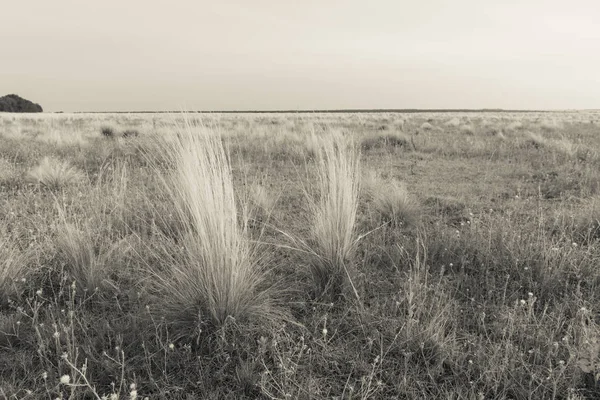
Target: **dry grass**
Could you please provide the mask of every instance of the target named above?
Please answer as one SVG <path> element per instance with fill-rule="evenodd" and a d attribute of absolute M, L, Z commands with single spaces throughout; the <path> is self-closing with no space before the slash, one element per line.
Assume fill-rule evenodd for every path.
<path fill-rule="evenodd" d="M 383 222 L 391 224 L 393 226 L 417 226 L 420 219 L 420 209 L 417 202 L 412 198 L 408 192 L 404 183 L 392 180 L 374 182 L 371 192 L 373 209 L 379 214 Z"/>
<path fill-rule="evenodd" d="M 116 287 L 112 277 L 118 269 L 125 268 L 121 263 L 123 256 L 130 246 L 124 240 L 109 244 L 101 242 L 91 234 L 95 231 L 88 226 L 80 227 L 76 224 L 67 222 L 64 216 L 64 211 L 61 210 L 62 221 L 55 242 L 56 248 L 65 260 L 65 271 L 75 283 L 80 294 L 89 295 L 98 291 L 103 294 Z"/>
<path fill-rule="evenodd" d="M 313 261 L 309 264 L 317 296 L 328 294 L 336 297 L 341 294 L 343 287 L 348 283 L 353 290 L 351 267 L 352 256 L 356 248 L 358 238 L 355 228 L 356 217 L 360 190 L 360 160 L 359 153 L 353 144 L 339 134 L 326 135 L 322 140 L 317 165 L 317 185 L 319 193 L 318 197 L 309 197 L 310 213 L 312 217 L 312 247 Z"/>
<path fill-rule="evenodd" d="M 247 236 L 247 214 L 238 219 L 238 208 L 232 177 L 230 162 L 218 133 L 186 121 L 176 128 L 176 135 L 167 142 L 163 142 L 165 155 L 173 162 L 174 168 L 170 173 L 155 169 L 163 178 L 164 186 L 173 201 L 173 211 L 182 229 L 179 246 L 183 247 L 183 256 L 171 263 L 153 271 L 161 309 L 165 311 L 170 321 L 193 329 L 201 324 L 208 324 L 218 328 L 224 325 L 228 319 L 257 323 L 280 318 L 280 314 L 274 305 L 273 290 L 266 286 L 267 271 L 258 256 L 257 250 Z"/>
<path fill-rule="evenodd" d="M 71 166 L 69 162 L 49 157 L 44 157 L 36 167 L 35 167 L 29 172 L 28 177 L 29 181 L 37 183 L 49 189 L 56 190 L 63 188 L 70 185 L 75 185 L 83 183 L 85 180 L 85 174 L 73 166 Z"/>

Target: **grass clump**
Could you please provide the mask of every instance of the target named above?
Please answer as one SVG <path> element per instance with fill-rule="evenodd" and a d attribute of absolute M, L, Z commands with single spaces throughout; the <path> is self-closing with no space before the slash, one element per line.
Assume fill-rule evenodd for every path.
<path fill-rule="evenodd" d="M 428 122 L 425 122 L 420 126 L 421 130 L 425 131 L 429 131 L 433 130 L 433 126 L 432 124 Z"/>
<path fill-rule="evenodd" d="M 380 132 L 366 136 L 361 142 L 361 147 L 365 152 L 374 148 L 395 148 L 399 147 L 406 148 L 410 145 L 410 140 L 408 136 L 401 132 L 387 132 L 383 131 L 385 132 Z"/>
<path fill-rule="evenodd" d="M 125 251 L 125 242 L 121 241 L 111 244 L 98 243 L 98 239 L 93 236 L 93 231 L 89 226 L 80 228 L 77 224 L 67 222 L 63 214 L 60 229 L 57 233 L 55 245 L 65 261 L 65 271 L 74 282 L 81 293 L 90 295 L 98 291 L 102 293 L 107 289 L 112 289 L 116 287 L 112 278 L 118 266 Z"/>
<path fill-rule="evenodd" d="M 30 171 L 28 175 L 29 182 L 37 183 L 47 188 L 55 190 L 63 188 L 67 186 L 79 184 L 84 182 L 85 178 L 84 174 L 79 170 L 66 161 L 64 161 L 49 157 L 44 157 L 39 164 Z"/>
<path fill-rule="evenodd" d="M 461 133 L 471 136 L 474 135 L 474 130 L 472 125 L 461 125 L 459 129 Z"/>
<path fill-rule="evenodd" d="M 370 191 L 372 202 L 372 206 L 376 211 L 384 222 L 396 227 L 405 226 L 417 226 L 420 219 L 420 209 L 417 203 L 409 194 L 404 183 L 393 180 L 378 182 L 373 185 Z"/>
<path fill-rule="evenodd" d="M 542 136 L 539 134 L 529 131 L 528 130 L 525 134 L 525 144 L 529 146 L 533 147 L 537 149 L 545 147 L 548 145 L 548 141 Z"/>
<path fill-rule="evenodd" d="M 461 124 L 459 119 L 455 117 L 445 122 L 445 126 L 450 127 L 459 127 L 460 125 Z"/>
<path fill-rule="evenodd" d="M 317 185 L 319 192 L 319 197 L 309 197 L 309 206 L 312 219 L 312 231 L 310 272 L 312 277 L 316 296 L 331 296 L 335 298 L 341 296 L 345 288 L 351 288 L 356 296 L 358 295 L 354 286 L 351 268 L 351 261 L 358 239 L 355 226 L 360 189 L 360 156 L 353 143 L 348 143 L 346 139 L 340 135 L 332 134 L 322 139 L 317 162 Z"/>
<path fill-rule="evenodd" d="M 186 122 L 176 128 L 176 135 L 162 143 L 166 157 L 172 161 L 174 168 L 169 172 L 157 170 L 172 201 L 173 213 L 183 231 L 172 249 L 182 253 L 167 265 L 153 271 L 155 287 L 159 296 L 160 308 L 165 311 L 169 321 L 178 325 L 185 331 L 199 332 L 197 328 L 203 324 L 218 329 L 231 319 L 240 322 L 274 322 L 282 316 L 274 301 L 274 287 L 267 282 L 268 272 L 262 264 L 255 245 L 250 242 L 246 231 L 248 219 L 244 212 L 239 219 L 230 162 L 218 133 Z"/>

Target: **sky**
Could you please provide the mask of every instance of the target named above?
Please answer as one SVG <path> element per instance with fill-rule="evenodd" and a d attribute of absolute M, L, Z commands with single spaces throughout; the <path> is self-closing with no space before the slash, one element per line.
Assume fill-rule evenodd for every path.
<path fill-rule="evenodd" d="M 411 108 L 600 109 L 600 1 L 596 0 L 371 0 L 367 1 L 301 0 L 224 0 L 220 1 L 166 0 L 104 0 L 100 1 L 64 0 L 0 0 L 0 95 L 15 93 L 43 106 L 45 111 L 261 110 Z"/>

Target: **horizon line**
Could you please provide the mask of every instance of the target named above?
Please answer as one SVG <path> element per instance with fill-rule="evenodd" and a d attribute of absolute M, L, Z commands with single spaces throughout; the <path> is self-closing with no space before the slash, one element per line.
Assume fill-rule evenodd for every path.
<path fill-rule="evenodd" d="M 402 109 L 392 108 L 377 108 L 373 109 L 306 109 L 294 110 L 292 109 L 284 110 L 208 110 L 150 111 L 72 111 L 50 111 L 47 113 L 72 113 L 76 114 L 91 113 L 99 114 L 104 113 L 126 114 L 131 113 L 149 114 L 152 113 L 163 114 L 192 113 L 202 114 L 219 113 L 229 114 L 244 113 L 259 114 L 278 113 L 282 114 L 287 113 L 310 114 L 308 113 L 381 113 L 385 112 L 394 113 L 415 113 L 430 112 L 434 113 L 453 112 L 477 112 L 481 113 L 490 112 L 500 112 L 505 113 L 514 112 L 518 113 L 535 112 L 547 113 L 552 112 L 600 111 L 600 109 L 514 109 L 488 108 L 477 109 L 461 108 L 422 109 L 414 108 Z"/>

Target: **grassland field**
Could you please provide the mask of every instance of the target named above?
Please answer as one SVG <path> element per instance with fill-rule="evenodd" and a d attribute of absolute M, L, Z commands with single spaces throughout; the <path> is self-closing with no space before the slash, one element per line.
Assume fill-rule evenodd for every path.
<path fill-rule="evenodd" d="M 600 399 L 600 111 L 544 112 L 281 114 L 0 114 L 0 399 Z"/>

